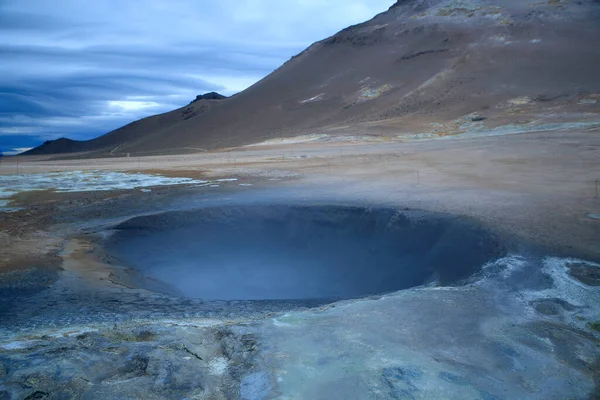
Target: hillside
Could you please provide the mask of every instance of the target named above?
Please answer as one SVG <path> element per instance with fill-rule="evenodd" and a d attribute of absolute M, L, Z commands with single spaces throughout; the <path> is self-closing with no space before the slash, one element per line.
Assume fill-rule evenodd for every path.
<path fill-rule="evenodd" d="M 194 109 L 184 116 L 186 108 L 138 121 L 93 140 L 85 142 L 49 142 L 29 153 L 79 151 L 145 154 L 200 149 L 210 150 L 302 135 L 324 135 L 401 137 L 416 134 L 428 136 L 514 132 L 596 126 L 600 121 L 600 80 L 597 73 L 600 62 L 600 48 L 595 40 L 583 40 L 600 37 L 600 2 L 593 0 L 552 0 L 539 2 L 518 0 L 399 0 L 387 11 L 362 24 L 353 26 L 311 46 L 255 85 L 214 107 L 211 102 L 221 100 L 200 100 L 191 104 Z"/>
<path fill-rule="evenodd" d="M 149 140 L 153 137 L 160 136 L 166 131 L 186 121 L 204 113 L 220 105 L 228 98 L 224 96 L 213 92 L 202 95 L 199 95 L 188 105 L 169 112 L 152 116 L 133 122 L 95 139 L 87 141 L 77 141 L 65 138 L 45 142 L 44 144 L 26 152 L 22 155 L 41 155 L 63 153 L 88 152 L 101 152 L 111 154 L 121 154 L 120 149 L 126 146 Z"/>

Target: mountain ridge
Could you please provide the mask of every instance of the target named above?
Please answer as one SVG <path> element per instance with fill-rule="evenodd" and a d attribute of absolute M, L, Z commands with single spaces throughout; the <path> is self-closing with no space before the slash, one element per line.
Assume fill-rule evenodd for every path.
<path fill-rule="evenodd" d="M 600 3 L 594 0 L 537 2 L 478 0 L 398 0 L 388 10 L 363 23 L 351 26 L 310 46 L 261 80 L 217 107 L 213 107 L 169 126 L 137 133 L 133 138 L 117 130 L 78 146 L 81 150 L 105 154 L 120 145 L 118 153 L 152 154 L 166 149 L 185 148 L 212 150 L 304 135 L 379 136 L 401 138 L 407 135 L 443 136 L 502 129 L 509 132 L 553 124 L 558 127 L 577 122 L 595 123 L 600 112 L 596 97 L 600 92 L 595 65 L 600 65 L 600 50 L 580 37 L 600 37 Z"/>

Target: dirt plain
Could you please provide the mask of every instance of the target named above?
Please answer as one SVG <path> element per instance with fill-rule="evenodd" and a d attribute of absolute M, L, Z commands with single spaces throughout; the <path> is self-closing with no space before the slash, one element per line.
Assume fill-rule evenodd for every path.
<path fill-rule="evenodd" d="M 149 191 L 125 190 L 61 193 L 50 190 L 17 193 L 9 205 L 20 210 L 0 213 L 0 275 L 4 294 L 0 386 L 1 395 L 83 398 L 181 398 L 347 398 L 353 393 L 373 398 L 598 398 L 598 375 L 597 288 L 592 281 L 600 258 L 600 221 L 592 216 L 600 212 L 596 183 L 600 176 L 600 134 L 595 129 L 478 137 L 454 137 L 428 140 L 292 142 L 236 148 L 223 151 L 174 156 L 73 160 L 52 160 L 40 156 L 3 158 L 0 173 L 4 175 L 86 170 L 136 172 L 209 180 L 238 178 L 218 187 L 187 185 L 153 187 Z M 313 308 L 300 304 L 259 305 L 205 302 L 166 296 L 139 288 L 135 276 L 119 274 L 119 268 L 101 256 L 88 236 L 106 226 L 141 214 L 202 205 L 204 201 L 226 202 L 231 198 L 258 198 L 264 193 L 281 193 L 288 202 L 352 203 L 443 212 L 469 217 L 535 251 L 520 262 L 530 266 L 518 273 L 506 272 L 459 290 L 409 290 L 375 300 L 366 299 Z M 564 257 L 567 274 L 558 276 L 551 257 Z M 570 286 L 560 292 L 564 276 Z M 198 360 L 199 364 L 190 368 L 189 359 Z M 379 358 L 370 359 L 375 348 Z M 468 351 L 470 341 L 477 351 Z M 316 350 L 322 357 L 310 358 Z M 398 332 L 390 337 L 381 332 Z M 313 368 L 323 372 L 315 377 Z"/>
<path fill-rule="evenodd" d="M 219 152 L 209 152 L 190 155 L 74 160 L 50 160 L 40 157 L 5 158 L 0 169 L 2 174 L 89 170 L 111 170 L 203 179 L 235 177 L 256 185 L 311 185 L 321 192 L 380 202 L 400 203 L 407 207 L 445 211 L 475 217 L 495 226 L 551 247 L 596 259 L 600 258 L 598 243 L 599 222 L 589 216 L 599 212 L 600 204 L 596 190 L 596 182 L 600 174 L 600 137 L 597 130 L 560 132 L 532 133 L 486 137 L 396 141 L 292 143 L 236 148 Z M 77 206 L 96 201 L 118 201 L 119 196 L 145 196 L 135 191 L 121 191 L 66 193 L 41 191 L 21 193 L 14 198 L 13 205 L 29 207 L 15 213 L 4 213 L 3 229 L 20 237 L 22 229 L 30 233 L 49 224 L 43 218 L 57 207 Z"/>

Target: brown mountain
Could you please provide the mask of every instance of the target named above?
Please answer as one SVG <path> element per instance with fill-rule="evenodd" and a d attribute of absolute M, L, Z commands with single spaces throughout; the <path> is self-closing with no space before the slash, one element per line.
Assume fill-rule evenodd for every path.
<path fill-rule="evenodd" d="M 408 134 L 445 135 L 484 132 L 512 132 L 597 124 L 600 111 L 600 45 L 600 2 L 596 0 L 461 0 L 399 0 L 387 11 L 364 23 L 350 27 L 311 46 L 255 85 L 227 100 L 200 99 L 181 109 L 135 122 L 96 139 L 84 142 L 52 141 L 32 150 L 29 154 L 81 151 L 118 154 L 147 154 L 221 148 L 307 134 L 400 136 Z"/>

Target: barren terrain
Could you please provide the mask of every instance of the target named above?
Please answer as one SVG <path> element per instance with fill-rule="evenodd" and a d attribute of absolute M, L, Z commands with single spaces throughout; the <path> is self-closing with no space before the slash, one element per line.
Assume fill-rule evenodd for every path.
<path fill-rule="evenodd" d="M 229 99 L 202 99 L 172 112 L 143 119 L 85 143 L 64 139 L 48 142 L 25 155 L 0 159 L 0 399 L 127 398 L 249 399 L 600 399 L 600 91 L 598 46 L 600 9 L 598 1 L 399 0 L 386 12 L 316 43 L 253 86 Z"/>
<path fill-rule="evenodd" d="M 6 374 L 2 384 L 5 392 L 63 394 L 109 398 L 119 395 L 155 398 L 184 396 L 261 399 L 271 397 L 331 398 L 347 392 L 378 398 L 592 398 L 598 394 L 598 274 L 600 225 L 596 181 L 599 177 L 600 136 L 593 130 L 396 142 L 288 142 L 189 155 L 52 161 L 40 157 L 3 159 L 0 171 L 3 175 L 92 171 L 97 175 L 114 171 L 195 179 L 187 184 L 83 192 L 23 191 L 10 197 L 9 212 L 1 212 L 3 321 L 0 361 Z M 477 221 L 512 244 L 510 254 L 485 268 L 485 277 L 454 289 L 416 288 L 378 297 L 313 308 L 307 303 L 207 302 L 164 295 L 158 285 L 107 258 L 95 237 L 111 226 L 134 216 L 238 203 L 249 204 L 345 204 L 443 212 Z M 78 361 L 82 354 L 94 355 L 104 373 Z M 43 369 L 26 360 L 45 360 Z M 190 376 L 202 377 L 200 386 Z"/>

